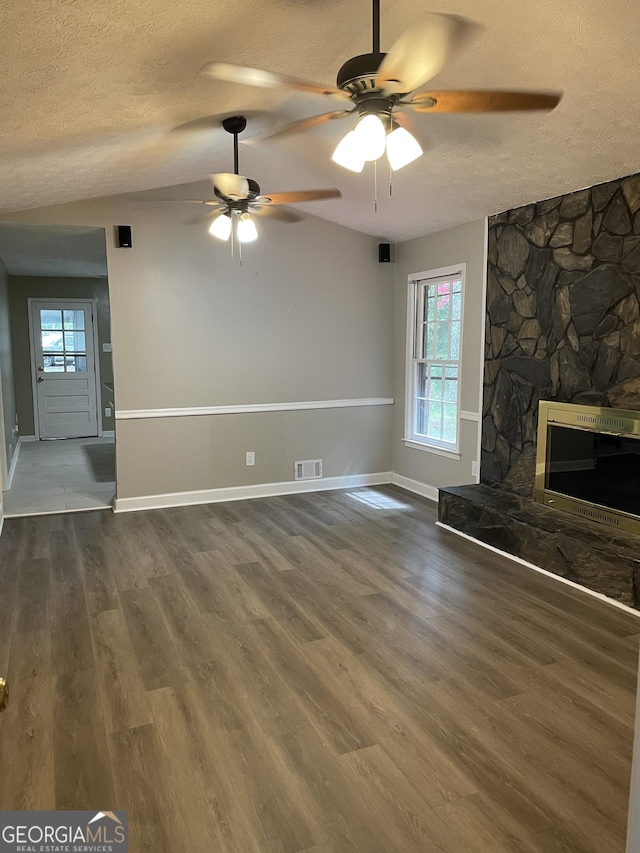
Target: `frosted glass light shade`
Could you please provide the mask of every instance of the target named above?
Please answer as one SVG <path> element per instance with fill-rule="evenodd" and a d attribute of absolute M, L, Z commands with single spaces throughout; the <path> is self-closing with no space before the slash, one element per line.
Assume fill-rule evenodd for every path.
<path fill-rule="evenodd" d="M 242 214 L 238 222 L 237 233 L 239 241 L 243 243 L 252 242 L 258 238 L 258 232 L 255 224 L 248 214 Z"/>
<path fill-rule="evenodd" d="M 386 136 L 386 149 L 389 162 L 394 171 L 402 168 L 422 155 L 423 151 L 420 145 L 413 135 L 402 127 L 398 127 Z"/>
<path fill-rule="evenodd" d="M 232 225 L 230 216 L 226 214 L 222 214 L 214 219 L 209 228 L 209 232 L 212 236 L 225 241 L 229 239 Z"/>
<path fill-rule="evenodd" d="M 378 159 L 385 153 L 386 133 L 385 127 L 381 119 L 376 114 L 367 114 L 359 122 L 354 131 L 361 154 L 366 161 L 373 161 Z"/>
<path fill-rule="evenodd" d="M 336 148 L 332 156 L 332 160 L 338 164 L 354 172 L 362 172 L 365 162 L 356 135 L 354 131 L 349 131 L 341 141 Z"/>

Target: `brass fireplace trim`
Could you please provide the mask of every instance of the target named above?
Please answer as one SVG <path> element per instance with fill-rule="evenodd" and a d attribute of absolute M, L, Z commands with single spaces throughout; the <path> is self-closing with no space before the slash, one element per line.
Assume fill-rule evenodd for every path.
<path fill-rule="evenodd" d="M 545 473 L 547 467 L 549 450 L 548 445 L 549 427 L 555 425 L 585 431 L 604 433 L 618 436 L 629 435 L 640 437 L 640 412 L 551 401 L 541 401 L 539 406 L 534 497 L 538 502 L 561 509 L 584 518 L 589 518 L 617 529 L 640 534 L 640 517 L 602 505 L 560 494 L 546 488 Z"/>

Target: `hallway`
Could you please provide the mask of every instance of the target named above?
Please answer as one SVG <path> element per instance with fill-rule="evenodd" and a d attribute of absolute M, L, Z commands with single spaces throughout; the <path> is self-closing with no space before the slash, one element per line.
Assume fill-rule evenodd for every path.
<path fill-rule="evenodd" d="M 115 446 L 113 437 L 91 438 L 28 442 L 21 444 L 17 465 L 10 489 L 3 494 L 6 517 L 62 512 L 69 510 L 77 511 L 110 507 L 115 495 Z"/>

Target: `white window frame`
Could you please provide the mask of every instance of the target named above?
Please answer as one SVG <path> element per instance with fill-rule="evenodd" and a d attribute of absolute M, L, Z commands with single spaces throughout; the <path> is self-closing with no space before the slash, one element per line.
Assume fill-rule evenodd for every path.
<path fill-rule="evenodd" d="M 465 303 L 466 291 L 466 264 L 461 263 L 408 275 L 407 298 L 406 359 L 405 364 L 405 426 L 403 442 L 405 446 L 460 460 L 461 456 L 460 446 L 462 403 L 462 381 Z M 418 285 L 423 281 L 449 278 L 457 275 L 462 282 L 460 333 L 460 350 L 459 357 L 456 444 L 454 445 L 425 437 L 414 432 L 415 416 L 414 408 L 418 361 L 415 357 L 417 319 Z"/>

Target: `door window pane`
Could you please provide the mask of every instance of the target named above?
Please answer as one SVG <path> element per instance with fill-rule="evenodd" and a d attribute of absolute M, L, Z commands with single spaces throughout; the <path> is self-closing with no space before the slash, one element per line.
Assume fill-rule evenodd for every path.
<path fill-rule="evenodd" d="M 67 352 L 86 352 L 86 336 L 84 331 L 64 331 L 64 347 Z"/>
<path fill-rule="evenodd" d="M 86 356 L 71 356 L 67 355 L 65 358 L 66 372 L 72 373 L 75 372 L 86 372 Z"/>
<path fill-rule="evenodd" d="M 41 331 L 42 347 L 43 352 L 63 352 L 63 337 L 61 331 L 46 331 Z"/>
<path fill-rule="evenodd" d="M 64 330 L 85 330 L 84 315 L 84 310 L 66 310 L 63 312 L 64 318 Z"/>
<path fill-rule="evenodd" d="M 40 325 L 42 330 L 48 329 L 55 330 L 62 330 L 62 312 L 59 310 L 51 310 L 47 309 L 40 311 Z"/>
<path fill-rule="evenodd" d="M 86 318 L 84 309 L 39 309 L 39 313 L 41 329 L 41 346 L 43 358 L 43 371 L 49 373 L 70 373 L 87 372 L 88 368 Z"/>
<path fill-rule="evenodd" d="M 65 368 L 64 361 L 64 356 L 45 355 L 43 359 L 43 367 L 45 373 L 64 372 Z"/>

